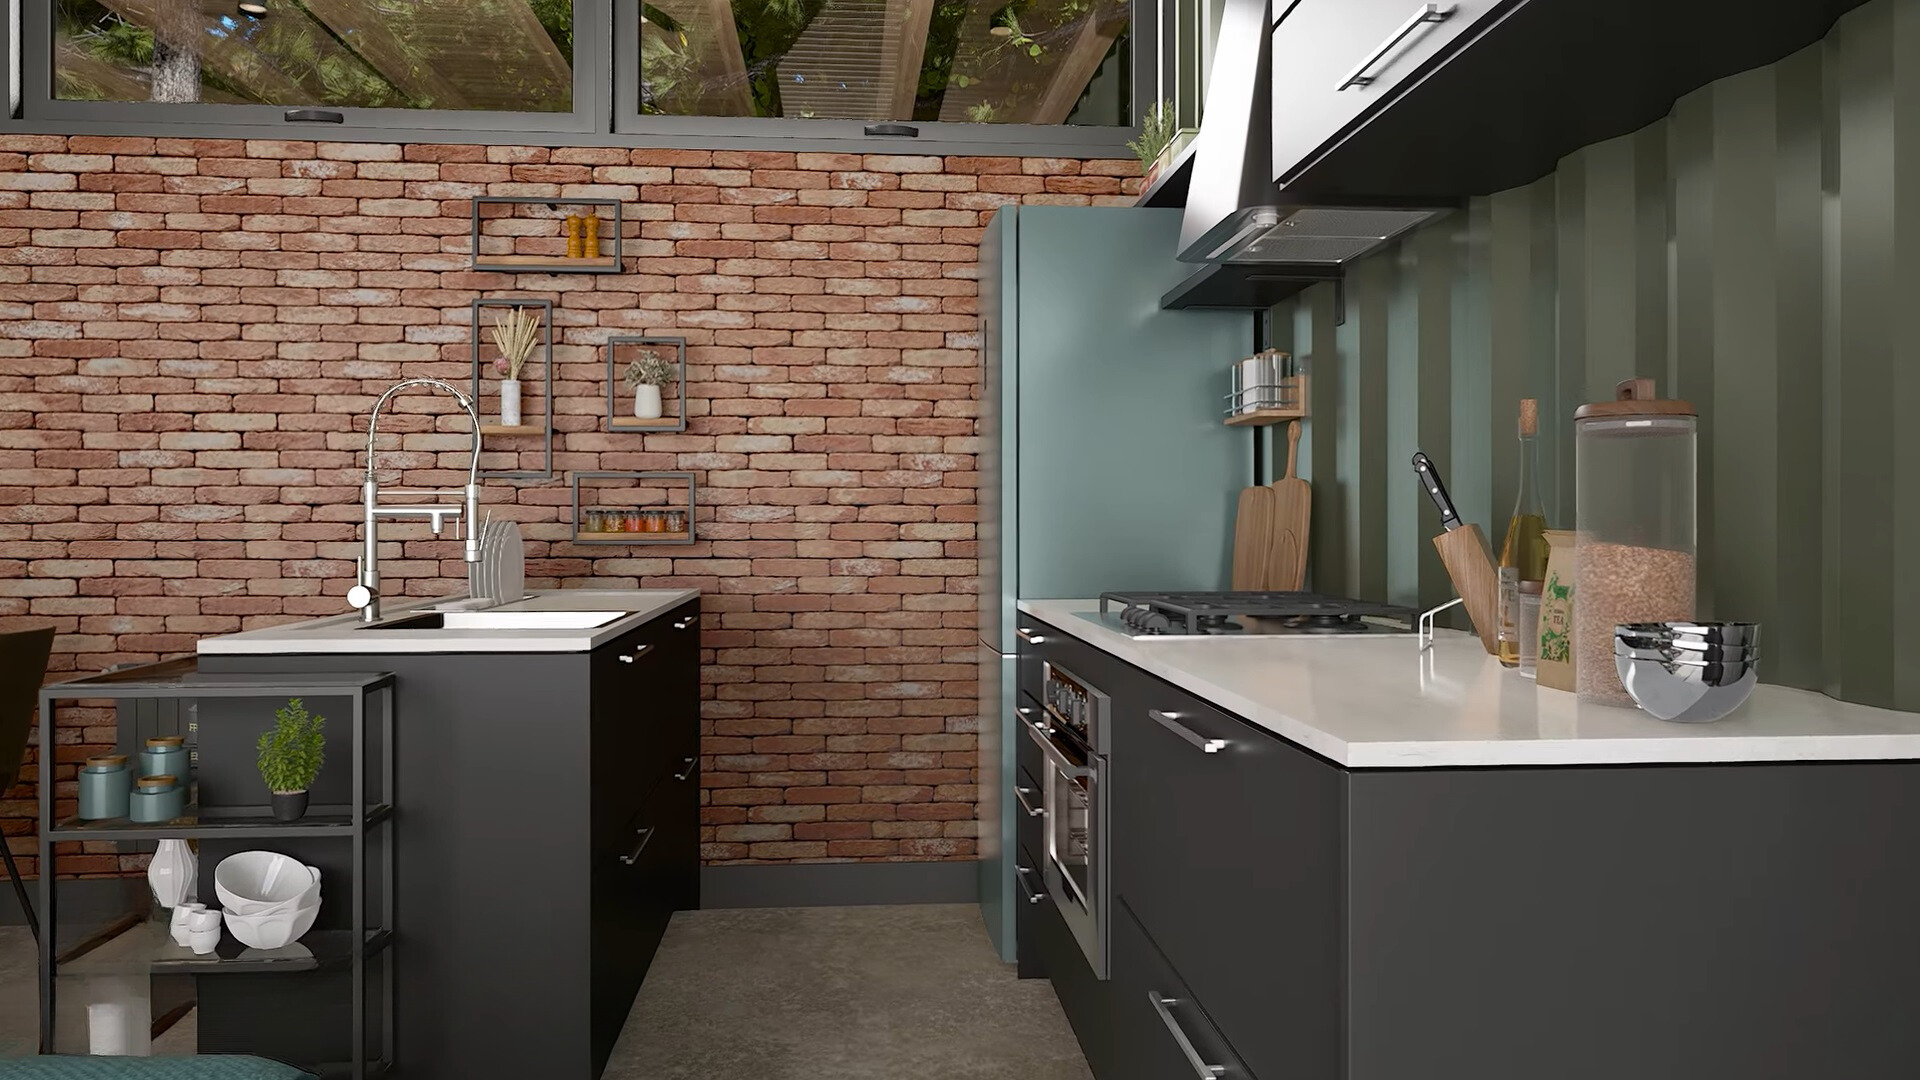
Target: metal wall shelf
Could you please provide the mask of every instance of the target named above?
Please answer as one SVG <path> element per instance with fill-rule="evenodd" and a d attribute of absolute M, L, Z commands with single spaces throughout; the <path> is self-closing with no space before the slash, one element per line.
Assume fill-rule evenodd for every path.
<path fill-rule="evenodd" d="M 487 307 L 510 308 L 536 308 L 540 310 L 544 337 L 544 351 L 541 355 L 542 402 L 543 423 L 512 425 L 482 423 L 481 436 L 508 437 L 542 436 L 544 440 L 544 466 L 539 470 L 480 470 L 481 477 L 508 479 L 550 479 L 553 473 L 554 342 L 553 301 L 540 298 L 498 297 L 474 299 L 470 306 L 472 370 L 472 393 L 476 403 L 480 402 L 484 381 L 482 354 L 487 328 L 482 321 L 482 310 Z"/>
<path fill-rule="evenodd" d="M 683 337 L 617 335 L 608 338 L 606 344 L 607 430 L 611 432 L 679 432 L 687 429 L 686 377 L 687 373 L 686 342 Z M 624 385 L 621 380 L 623 365 L 619 355 L 622 348 L 635 350 L 649 348 L 662 352 L 673 351 L 676 368 L 674 384 L 677 414 L 654 419 L 638 419 L 632 415 L 632 390 L 622 394 L 615 389 Z"/>
<path fill-rule="evenodd" d="M 695 474 L 691 472 L 647 472 L 586 471 L 571 473 L 573 543 L 583 545 L 682 545 L 692 543 L 696 537 L 696 491 Z M 582 481 L 595 479 L 667 480 L 684 483 L 686 494 L 685 505 L 669 502 L 639 509 L 654 509 L 685 510 L 687 523 L 686 532 L 591 532 L 584 529 L 583 512 L 581 497 Z"/>
<path fill-rule="evenodd" d="M 618 200 L 581 198 L 482 196 L 473 198 L 471 216 L 472 270 L 512 273 L 620 273 L 623 267 L 621 246 L 623 229 L 622 207 Z M 517 237 L 483 237 L 483 221 L 502 220 L 497 217 L 484 217 L 482 207 L 489 206 L 545 206 L 557 213 L 561 207 L 590 207 L 611 211 L 600 215 L 602 255 L 595 257 L 570 257 L 565 254 L 566 237 L 563 231 L 555 236 L 561 251 L 557 253 L 482 252 L 482 239 L 514 241 Z M 551 219 L 563 225 L 565 214 Z"/>

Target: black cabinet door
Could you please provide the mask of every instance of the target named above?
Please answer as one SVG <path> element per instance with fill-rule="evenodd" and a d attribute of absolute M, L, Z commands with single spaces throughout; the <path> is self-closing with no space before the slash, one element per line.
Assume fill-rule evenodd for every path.
<path fill-rule="evenodd" d="M 1208 1008 L 1214 1021 L 1251 1070 L 1273 1077 L 1332 1078 L 1338 1065 L 1341 801 L 1345 780 L 1339 769 L 1272 735 L 1219 711 L 1137 669 L 1123 668 L 1106 688 L 1113 697 L 1114 728 L 1110 771 L 1114 826 L 1112 833 L 1115 891 Z"/>
<path fill-rule="evenodd" d="M 1032 936 L 1036 947 L 1037 963 L 1049 979 L 1096 1080 L 1106 1080 L 1111 1075 L 1113 1048 L 1108 982 L 1097 979 L 1081 947 L 1050 896 L 1030 905 Z M 1017 900 L 1028 907 L 1021 895 L 1029 888 L 1045 889 L 1037 874 L 1027 874 L 1024 884 L 1016 883 Z M 1038 870 L 1029 852 L 1020 864 Z"/>
<path fill-rule="evenodd" d="M 1272 147 L 1275 180 L 1284 182 L 1323 145 L 1387 101 L 1416 73 L 1440 59 L 1474 24 L 1509 0 L 1453 0 L 1431 4 L 1418 0 L 1302 0 L 1288 9 L 1273 30 Z"/>
<path fill-rule="evenodd" d="M 1110 1074 L 1101 1074 L 1097 1080 L 1192 1080 L 1209 1075 L 1224 1080 L 1252 1080 L 1252 1076 L 1208 1016 L 1206 1009 L 1148 937 L 1135 916 L 1123 904 L 1116 910 L 1112 931 L 1112 978 L 1110 985 L 1114 1045 Z M 1293 1070 L 1268 1074 L 1275 1080 L 1333 1080 L 1329 1074 Z"/>

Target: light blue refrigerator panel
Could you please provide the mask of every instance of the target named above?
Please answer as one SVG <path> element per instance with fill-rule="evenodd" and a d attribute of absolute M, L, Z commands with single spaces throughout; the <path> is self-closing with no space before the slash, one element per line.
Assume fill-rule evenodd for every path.
<path fill-rule="evenodd" d="M 1017 368 L 1018 456 L 1011 459 L 1017 485 L 1017 597 L 1078 598 L 1121 589 L 1224 589 L 1229 584 L 1232 523 L 1238 492 L 1251 481 L 1251 442 L 1247 431 L 1222 424 L 1229 367 L 1252 350 L 1252 313 L 1161 310 L 1160 297 L 1193 269 L 1175 260 L 1180 211 L 1093 207 L 1026 207 L 1018 217 Z"/>
<path fill-rule="evenodd" d="M 982 383 L 979 427 L 980 469 L 978 548 L 980 587 L 979 625 L 981 640 L 1007 653 L 1015 652 L 1013 575 L 1018 521 L 1014 503 L 1019 479 L 1008 466 L 1019 458 L 1018 426 L 1015 419 L 1017 323 L 1020 311 L 1016 271 L 1019 207 L 1004 207 L 995 213 L 984 232 L 979 255 L 979 327 L 981 343 Z"/>

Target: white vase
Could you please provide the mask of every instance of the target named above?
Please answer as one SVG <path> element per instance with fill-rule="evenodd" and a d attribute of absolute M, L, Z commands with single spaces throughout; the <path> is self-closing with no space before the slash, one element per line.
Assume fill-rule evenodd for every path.
<path fill-rule="evenodd" d="M 500 397 L 501 423 L 505 426 L 520 426 L 522 421 L 521 402 L 521 382 L 516 379 L 504 379 L 500 385 Z"/>
<path fill-rule="evenodd" d="M 162 908 L 172 909 L 193 896 L 197 886 L 197 858 L 184 839 L 162 839 L 150 861 L 148 872 L 149 883 L 156 900 Z"/>
<path fill-rule="evenodd" d="M 655 419 L 663 416 L 663 407 L 660 387 L 643 383 L 635 388 L 634 416 L 638 419 Z"/>

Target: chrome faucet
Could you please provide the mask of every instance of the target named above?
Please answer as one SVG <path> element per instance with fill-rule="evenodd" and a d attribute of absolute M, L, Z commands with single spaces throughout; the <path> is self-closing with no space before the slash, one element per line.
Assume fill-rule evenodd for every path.
<path fill-rule="evenodd" d="M 349 605 L 361 611 L 363 623 L 374 623 L 380 619 L 377 522 L 382 518 L 428 517 L 434 534 L 440 535 L 447 518 L 458 522 L 464 513 L 461 506 L 438 504 L 380 506 L 380 496 L 443 498 L 448 495 L 464 495 L 465 539 L 464 560 L 471 565 L 481 560 L 481 536 L 478 530 L 478 464 L 481 452 L 481 429 L 473 398 L 447 382 L 430 378 L 414 378 L 398 382 L 386 390 L 374 405 L 368 429 L 367 467 L 363 488 L 364 511 L 364 551 L 360 559 L 356 584 L 348 592 Z M 399 391 L 416 386 L 435 388 L 451 393 L 465 410 L 471 422 L 472 442 L 469 478 L 463 493 L 455 491 L 380 489 L 375 472 L 375 440 L 381 407 Z"/>

